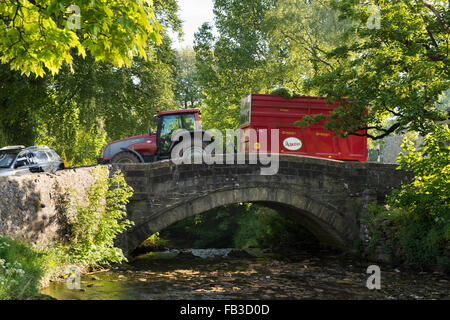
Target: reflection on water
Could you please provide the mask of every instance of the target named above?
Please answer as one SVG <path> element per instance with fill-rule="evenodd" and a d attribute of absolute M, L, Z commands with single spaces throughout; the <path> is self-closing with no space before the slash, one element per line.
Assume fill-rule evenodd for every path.
<path fill-rule="evenodd" d="M 375 291 L 366 289 L 368 263 L 347 259 L 335 253 L 325 251 L 314 255 L 306 253 L 278 257 L 274 254 L 260 249 L 241 251 L 229 249 L 206 249 L 204 250 L 173 250 L 165 252 L 155 252 L 140 256 L 129 264 L 108 271 L 82 277 L 81 290 L 69 290 L 64 282 L 52 284 L 42 292 L 58 299 L 108 300 L 211 299 L 449 299 L 450 280 L 448 275 L 437 272 L 423 272 L 403 270 L 387 266 L 381 266 L 382 274 L 382 290 Z"/>

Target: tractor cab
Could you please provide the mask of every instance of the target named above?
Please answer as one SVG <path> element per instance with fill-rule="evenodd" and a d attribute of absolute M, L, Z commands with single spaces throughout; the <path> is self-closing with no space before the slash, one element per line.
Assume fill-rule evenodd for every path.
<path fill-rule="evenodd" d="M 159 112 L 155 117 L 155 121 L 157 125 L 157 136 L 158 152 L 162 155 L 166 154 L 170 151 L 172 144 L 172 137 L 174 132 L 178 130 L 183 129 L 192 132 L 202 129 L 199 114 L 200 116 L 200 109 L 187 109 L 185 110 L 169 111 L 163 112 Z"/>

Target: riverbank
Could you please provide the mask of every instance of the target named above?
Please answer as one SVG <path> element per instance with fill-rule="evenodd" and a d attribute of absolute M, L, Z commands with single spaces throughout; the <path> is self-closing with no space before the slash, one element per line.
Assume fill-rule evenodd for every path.
<path fill-rule="evenodd" d="M 60 283 L 65 281 L 69 277 L 68 268 L 70 266 L 72 270 L 76 270 L 83 274 L 87 275 L 91 272 L 97 272 L 105 269 L 99 265 L 86 261 L 77 263 L 69 260 L 71 259 L 67 254 L 67 249 L 62 246 L 51 248 L 34 248 L 25 242 L 14 240 L 0 236 L 0 300 L 54 300 L 54 298 L 41 292 L 44 289 L 54 283 Z"/>
<path fill-rule="evenodd" d="M 84 264 L 72 265 L 77 267 L 81 273 L 80 290 L 68 290 L 66 269 L 68 265 L 58 251 L 33 249 L 26 244 L 0 237 L 0 269 L 0 299 L 31 300 L 72 299 L 255 299 L 449 299 L 450 283 L 450 274 L 432 269 L 425 270 L 412 266 L 391 264 L 366 260 L 362 258 L 324 248 L 294 249 L 285 248 L 271 249 L 177 249 L 141 254 L 127 263 L 115 264 L 105 269 Z M 366 286 L 368 265 L 376 264 L 380 266 L 382 279 L 382 290 L 370 291 Z"/>
<path fill-rule="evenodd" d="M 25 243 L 1 237 L 0 238 L 0 300 L 43 300 L 52 299 L 48 296 L 42 295 L 40 291 L 49 281 L 57 275 L 58 271 L 61 266 L 55 265 L 51 266 L 49 263 L 49 253 L 41 250 L 33 249 Z"/>

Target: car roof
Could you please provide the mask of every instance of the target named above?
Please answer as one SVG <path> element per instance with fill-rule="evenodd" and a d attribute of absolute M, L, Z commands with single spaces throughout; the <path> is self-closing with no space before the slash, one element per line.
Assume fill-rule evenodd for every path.
<path fill-rule="evenodd" d="M 15 150 L 20 151 L 27 150 L 32 151 L 36 151 L 40 150 L 47 151 L 53 150 L 54 149 L 47 147 L 49 146 L 33 146 L 27 147 L 20 145 L 16 146 L 8 146 L 1 148 L 0 147 L 0 151 Z"/>
<path fill-rule="evenodd" d="M 1 148 L 0 147 L 0 151 L 13 150 L 20 150 L 25 149 L 25 146 L 19 145 L 17 146 L 8 146 Z"/>
<path fill-rule="evenodd" d="M 27 147 L 26 150 L 39 150 L 37 149 L 46 150 L 50 150 L 52 149 L 46 146 L 29 146 L 31 147 Z"/>

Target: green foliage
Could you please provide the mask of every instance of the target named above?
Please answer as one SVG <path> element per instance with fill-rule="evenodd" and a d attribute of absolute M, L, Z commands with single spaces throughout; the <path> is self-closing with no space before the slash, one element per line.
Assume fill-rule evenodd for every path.
<path fill-rule="evenodd" d="M 60 257 L 65 257 L 65 263 L 73 263 L 79 265 L 90 266 L 107 265 L 113 263 L 117 263 L 125 260 L 122 251 L 118 248 L 114 247 L 114 240 L 118 234 L 124 231 L 133 224 L 129 220 L 125 219 L 126 211 L 126 205 L 133 193 L 132 188 L 126 184 L 123 174 L 118 170 L 108 179 L 106 171 L 102 167 L 97 167 L 97 181 L 89 188 L 87 205 L 77 205 L 77 214 L 74 221 L 70 223 L 70 236 L 68 242 L 60 245 L 56 249 Z"/>
<path fill-rule="evenodd" d="M 52 104 L 44 105 L 37 115 L 39 125 L 34 127 L 36 136 L 33 144 L 42 145 L 46 145 L 54 148 L 65 162 L 66 166 L 81 165 L 91 165 L 96 163 L 96 157 L 101 153 L 102 149 L 107 142 L 107 134 L 102 126 L 95 119 L 82 119 L 83 115 L 83 108 L 78 107 L 76 102 L 68 101 L 64 108 Z M 46 117 L 49 114 L 53 114 L 51 118 Z"/>
<path fill-rule="evenodd" d="M 58 73 L 64 62 L 71 67 L 74 55 L 85 57 L 87 49 L 98 61 L 110 61 L 115 67 L 130 66 L 133 57 L 138 55 L 145 58 L 147 54 L 145 50 L 149 41 L 160 44 L 162 27 L 160 23 L 156 20 L 153 1 L 149 0 L 142 1 L 104 0 L 92 2 L 77 0 L 51 0 L 47 1 L 28 1 L 0 2 L 0 63 L 9 63 L 12 70 L 19 70 L 28 76 L 33 73 L 37 76 L 44 76 L 48 69 L 52 74 Z"/>
<path fill-rule="evenodd" d="M 206 24 L 201 27 L 196 35 L 195 46 L 199 84 L 202 88 L 205 95 L 202 119 L 206 128 L 217 128 L 221 130 L 239 127 L 239 119 L 241 99 L 251 93 L 271 93 L 273 88 L 279 88 L 273 92 L 288 98 L 300 96 L 292 92 L 301 92 L 310 95 L 318 94 L 316 88 L 303 89 L 304 82 L 326 68 L 325 60 L 326 52 L 335 45 L 344 43 L 343 36 L 346 24 L 338 23 L 338 13 L 329 6 L 329 1 L 256 0 L 246 1 L 220 0 L 214 3 L 215 22 L 219 34 L 216 38 L 212 32 L 212 27 Z"/>
<path fill-rule="evenodd" d="M 161 238 L 159 232 L 158 232 L 149 237 L 147 240 L 148 241 L 154 246 L 158 247 L 162 247 L 167 245 L 167 241 Z"/>
<path fill-rule="evenodd" d="M 159 251 L 166 249 L 169 245 L 169 241 L 164 239 L 160 237 L 160 233 L 156 233 L 152 235 L 146 240 L 134 251 L 133 255 L 137 254 L 137 256 L 140 252 Z"/>
<path fill-rule="evenodd" d="M 266 36 L 265 13 L 273 7 L 273 0 L 256 0 L 242 1 L 220 0 L 214 2 L 215 25 L 219 33 L 219 37 L 215 37 L 209 24 L 204 24 L 195 35 L 194 49 L 196 53 L 196 63 L 198 75 L 198 82 L 205 96 L 202 119 L 206 129 L 216 128 L 222 130 L 239 127 L 239 119 L 241 99 L 249 94 L 268 90 L 276 86 L 271 83 L 283 78 L 280 70 L 268 72 L 266 56 Z"/>
<path fill-rule="evenodd" d="M 276 247 L 294 247 L 317 242 L 315 237 L 309 233 L 306 229 L 289 219 L 280 214 L 276 211 L 265 207 L 254 205 L 248 205 L 245 212 L 239 221 L 239 228 L 235 233 L 233 239 L 234 248 L 242 248 L 257 247 L 261 248 Z"/>
<path fill-rule="evenodd" d="M 63 67 L 59 74 L 53 77 L 48 76 L 38 79 L 27 78 L 14 71 L 10 71 L 6 65 L 0 65 L 0 78 L 5 81 L 0 82 L 0 105 L 5 111 L 0 114 L 0 129 L 3 145 L 25 145 L 42 144 L 54 148 L 62 157 L 68 165 L 79 165 L 96 164 L 96 159 L 107 142 L 135 135 L 146 133 L 148 128 L 154 127 L 153 118 L 157 107 L 163 109 L 174 108 L 173 91 L 174 83 L 172 69 L 174 55 L 167 38 L 159 48 L 148 49 L 153 52 L 149 60 L 136 59 L 130 68 L 115 69 L 111 64 L 96 62 L 94 58 L 88 55 L 85 59 L 75 58 L 73 65 L 76 74 L 72 74 L 68 68 Z"/>
<path fill-rule="evenodd" d="M 0 107 L 2 111 L 0 114 L 0 141 L 2 145 L 12 144 L 16 145 L 21 144 L 28 145 L 32 144 L 36 136 L 33 125 L 34 125 L 35 117 L 33 110 L 46 103 L 48 98 L 46 94 L 46 82 L 43 78 L 37 79 L 32 79 L 21 76 L 19 72 L 11 71 L 8 65 L 0 64 Z"/>
<path fill-rule="evenodd" d="M 387 241 L 392 250 L 399 248 L 408 261 L 421 265 L 439 264 L 450 266 L 450 258 L 447 247 L 450 242 L 450 155 L 450 148 L 448 144 L 450 140 L 450 131 L 447 125 L 441 125 L 425 138 L 421 147 L 416 149 L 410 141 L 403 144 L 403 151 L 399 156 L 400 167 L 415 173 L 414 181 L 395 192 L 388 199 L 388 207 L 373 207 L 371 215 L 368 220 L 375 239 Z"/>
<path fill-rule="evenodd" d="M 273 95 L 283 97 L 287 99 L 289 99 L 293 98 L 293 94 L 292 93 L 289 89 L 285 88 L 279 88 L 274 90 L 270 93 Z"/>
<path fill-rule="evenodd" d="M 380 28 L 374 28 L 370 20 L 376 12 L 364 1 L 346 0 L 342 1 L 332 0 L 331 5 L 340 13 L 341 19 L 348 19 L 355 23 L 343 33 L 347 40 L 335 45 L 323 53 L 324 61 L 320 63 L 326 67 L 306 81 L 306 88 L 317 90 L 319 95 L 327 97 L 331 100 L 341 102 L 342 107 L 336 109 L 328 118 L 324 127 L 343 136 L 350 134 L 363 134 L 361 130 L 370 130 L 368 136 L 374 139 L 380 139 L 392 133 L 400 133 L 406 131 L 417 131 L 424 135 L 432 131 L 437 121 L 444 119 L 445 114 L 435 107 L 442 93 L 448 89 L 450 84 L 449 73 L 450 68 L 447 44 L 450 34 L 449 24 L 438 16 L 448 16 L 450 7 L 442 5 L 442 1 L 421 1 L 379 1 Z M 370 111 L 365 114 L 366 106 Z"/>
<path fill-rule="evenodd" d="M 327 52 L 337 46 L 347 43 L 348 39 L 344 36 L 346 31 L 352 26 L 350 21 L 338 19 L 339 13 L 332 8 L 329 1 L 277 0 L 274 9 L 266 12 L 265 22 L 268 35 L 270 61 L 276 73 L 277 69 L 282 71 L 277 77 L 284 78 L 282 86 L 299 91 L 303 86 L 304 81 L 332 67 L 337 62 L 327 58 Z M 307 94 L 315 95 L 318 90 L 310 89 Z"/>
<path fill-rule="evenodd" d="M 272 88 L 284 88 L 310 95 L 326 97 L 331 102 L 340 102 L 342 106 L 326 116 L 322 115 L 303 119 L 300 125 L 308 125 L 314 122 L 324 122 L 325 128 L 340 136 L 365 135 L 377 140 L 393 133 L 401 134 L 406 131 L 416 131 L 423 135 L 433 130 L 435 123 L 446 117 L 439 102 L 446 103 L 446 96 L 441 95 L 449 88 L 449 57 L 447 46 L 450 30 L 448 22 L 449 8 L 440 1 L 379 1 L 380 29 L 373 23 L 378 17 L 377 7 L 364 1 L 349 0 L 305 1 L 298 0 L 260 1 L 243 1 L 221 0 L 215 2 L 214 10 L 218 36 L 213 35 L 211 26 L 204 24 L 196 35 L 195 46 L 199 83 L 205 93 L 203 118 L 207 128 L 238 128 L 239 122 L 240 100 L 249 94 L 271 92 Z M 288 92 L 282 94 L 288 98 Z"/>
<path fill-rule="evenodd" d="M 318 115 L 311 116 L 307 115 L 303 117 L 300 121 L 296 121 L 294 124 L 299 126 L 306 127 L 310 125 L 312 123 L 316 123 L 324 121 L 326 118 L 326 116 L 322 114 L 318 114 Z"/>
<path fill-rule="evenodd" d="M 197 107 L 203 97 L 201 90 L 197 82 L 197 76 L 198 78 L 195 62 L 195 52 L 191 49 L 184 49 L 176 53 L 175 72 L 176 76 L 175 77 L 176 85 L 174 91 L 175 99 L 180 107 L 185 109 L 190 108 Z"/>
<path fill-rule="evenodd" d="M 46 255 L 42 252 L 32 249 L 27 244 L 2 237 L 0 237 L 0 300 L 17 300 L 35 298 L 39 296 L 40 282 L 45 270 Z"/>
<path fill-rule="evenodd" d="M 118 234 L 127 229 L 132 223 L 125 218 L 126 211 L 126 205 L 133 193 L 131 188 L 127 185 L 121 172 L 117 171 L 108 179 L 106 171 L 98 166 L 97 171 L 97 181 L 91 187 L 88 194 L 88 202 L 84 205 L 77 205 L 77 213 L 74 221 L 70 222 L 70 234 L 67 242 L 56 244 L 52 247 L 40 250 L 30 248 L 28 244 L 0 237 L 0 300 L 8 299 L 28 299 L 39 298 L 39 292 L 42 284 L 46 283 L 50 278 L 63 275 L 66 265 L 76 265 L 83 269 L 109 265 L 113 263 L 118 263 L 126 260 L 121 250 L 114 247 L 114 240 Z"/>
<path fill-rule="evenodd" d="M 159 31 L 161 40 L 158 46 L 150 39 L 145 45 L 146 59 L 134 56 L 128 67 L 118 67 L 109 60 L 98 61 L 98 57 L 87 49 L 85 57 L 74 55 L 70 66 L 64 63 L 56 75 L 47 74 L 38 78 L 24 76 L 18 71 L 13 71 L 10 64 L 0 64 L 0 109 L 5 112 L 0 112 L 0 145 L 24 145 L 43 144 L 52 147 L 60 154 L 67 165 L 81 165 L 96 164 L 96 157 L 100 155 L 102 149 L 109 141 L 146 133 L 148 128 L 154 128 L 153 116 L 157 107 L 163 110 L 175 108 L 174 94 L 175 78 L 175 53 L 171 46 L 171 42 L 166 33 Z M 176 14 L 178 7 L 175 0 L 159 1 L 154 1 L 155 18 L 164 26 L 164 30 L 180 31 L 181 23 Z"/>
<path fill-rule="evenodd" d="M 435 218 L 445 218 L 450 219 L 450 148 L 448 144 L 450 140 L 450 131 L 447 125 L 442 125 L 434 129 L 434 132 L 426 136 L 418 151 L 410 140 L 402 145 L 402 151 L 399 156 L 399 161 L 400 167 L 414 172 L 415 178 L 411 184 L 403 187 L 399 193 L 394 195 L 392 201 L 398 207 L 404 207 L 418 215 L 425 215 Z"/>
<path fill-rule="evenodd" d="M 449 89 L 443 93 L 440 98 L 438 103 L 437 108 L 440 109 L 448 111 L 450 111 L 450 89 Z"/>
<path fill-rule="evenodd" d="M 56 76 L 48 79 L 48 94 L 51 99 L 41 106 L 35 116 L 38 120 L 38 126 L 34 128 L 37 136 L 35 143 L 44 144 L 55 148 L 69 165 L 96 164 L 96 159 L 107 142 L 132 136 L 146 133 L 148 128 L 154 127 L 153 116 L 156 112 L 156 108 L 167 109 L 174 105 L 173 85 L 171 65 L 174 58 L 168 39 L 164 38 L 163 44 L 157 48 L 149 49 L 152 53 L 151 57 L 146 61 L 142 59 L 134 59 L 131 67 L 118 69 L 107 63 L 98 63 L 90 56 L 83 60 L 77 58 L 74 63 L 75 75 L 65 68 Z"/>

